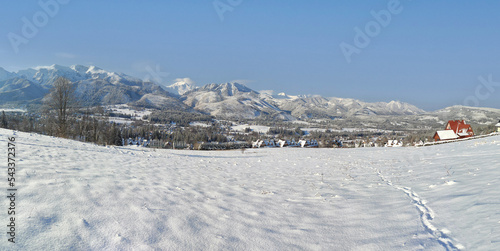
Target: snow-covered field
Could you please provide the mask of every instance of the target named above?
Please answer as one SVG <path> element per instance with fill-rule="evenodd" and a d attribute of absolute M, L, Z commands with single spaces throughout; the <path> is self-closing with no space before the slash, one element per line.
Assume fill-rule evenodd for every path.
<path fill-rule="evenodd" d="M 157 150 L 135 147 L 104 147 L 62 139 L 17 132 L 16 137 L 17 184 L 16 217 L 16 245 L 7 241 L 8 199 L 3 195 L 0 217 L 5 231 L 1 231 L 0 250 L 291 250 L 500 250 L 500 136 L 420 148 L 313 149 L 250 149 L 246 151 L 205 151 Z M 0 149 L 7 155 L 7 138 L 13 135 L 12 131 L 0 129 Z M 6 161 L 4 157 L 1 188 L 7 194 Z"/>
<path fill-rule="evenodd" d="M 133 119 L 138 120 L 142 120 L 143 116 L 152 114 L 152 111 L 147 109 L 145 110 L 139 111 L 134 109 L 130 107 L 126 104 L 122 104 L 118 105 L 109 105 L 104 107 L 109 111 L 119 114 L 130 115 Z"/>
<path fill-rule="evenodd" d="M 196 122 L 190 122 L 189 125 L 192 126 L 206 127 L 210 127 L 211 125 L 209 123 L 205 122 L 198 121 Z"/>
<path fill-rule="evenodd" d="M 268 126 L 252 125 L 245 124 L 241 125 L 232 126 L 230 130 L 244 132 L 246 128 L 250 128 L 253 131 L 260 133 L 266 133 L 269 131 L 270 127 Z"/>
<path fill-rule="evenodd" d="M 0 112 L 12 112 L 23 113 L 27 112 L 27 111 L 23 109 L 13 108 L 14 109 L 6 108 L 0 108 Z"/>

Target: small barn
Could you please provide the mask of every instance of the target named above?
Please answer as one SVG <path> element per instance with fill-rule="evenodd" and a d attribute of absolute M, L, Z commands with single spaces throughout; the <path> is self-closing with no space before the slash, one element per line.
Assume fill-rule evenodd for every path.
<path fill-rule="evenodd" d="M 433 137 L 435 141 L 452 140 L 457 139 L 460 137 L 452 130 L 440 130 L 442 131 L 437 131 Z"/>
<path fill-rule="evenodd" d="M 451 130 L 460 138 L 465 138 L 474 136 L 474 132 L 470 124 L 468 124 L 463 120 L 449 120 L 445 128 L 445 130 Z"/>
<path fill-rule="evenodd" d="M 500 132 L 500 119 L 499 122 L 495 125 L 497 128 L 497 132 Z"/>

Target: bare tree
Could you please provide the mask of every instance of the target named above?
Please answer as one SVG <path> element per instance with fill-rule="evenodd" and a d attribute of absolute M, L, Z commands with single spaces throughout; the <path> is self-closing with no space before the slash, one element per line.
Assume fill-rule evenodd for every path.
<path fill-rule="evenodd" d="M 54 111 L 56 115 L 56 119 L 57 135 L 63 137 L 67 137 L 68 123 L 68 119 L 73 109 L 76 108 L 76 103 L 75 88 L 71 81 L 63 77 L 58 77 L 54 82 L 53 86 L 50 91 L 45 98 L 45 104 L 49 111 Z"/>

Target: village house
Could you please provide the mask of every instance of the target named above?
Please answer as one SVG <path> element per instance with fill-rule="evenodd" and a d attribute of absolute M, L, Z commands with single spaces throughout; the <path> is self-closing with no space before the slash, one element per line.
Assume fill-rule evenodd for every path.
<path fill-rule="evenodd" d="M 452 140 L 460 138 L 455 134 L 453 130 L 440 130 L 442 131 L 437 131 L 433 137 L 435 141 Z"/>
<path fill-rule="evenodd" d="M 472 125 L 466 124 L 465 120 L 449 120 L 445 128 L 445 130 L 437 131 L 434 135 L 434 137 L 433 137 L 435 141 L 450 140 L 465 138 L 474 136 L 474 132 L 471 126 Z"/>
<path fill-rule="evenodd" d="M 495 125 L 497 128 L 497 132 L 500 132 L 500 119 L 499 122 Z"/>
<path fill-rule="evenodd" d="M 449 120 L 445 128 L 445 130 L 453 130 L 454 133 L 460 138 L 465 138 L 474 136 L 474 132 L 471 126 L 472 125 L 466 124 L 465 120 Z"/>
<path fill-rule="evenodd" d="M 403 142 L 402 141 L 394 140 L 388 140 L 388 141 L 385 145 L 385 147 L 401 147 L 403 146 Z"/>

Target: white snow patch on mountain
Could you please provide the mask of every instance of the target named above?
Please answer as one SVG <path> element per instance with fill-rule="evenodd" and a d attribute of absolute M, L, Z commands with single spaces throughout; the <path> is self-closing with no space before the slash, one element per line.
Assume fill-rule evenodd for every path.
<path fill-rule="evenodd" d="M 291 100 L 299 98 L 300 96 L 287 95 L 285 92 L 281 92 L 277 94 L 273 94 L 276 92 L 272 90 L 261 90 L 259 92 L 263 98 L 281 99 L 289 99 Z"/>

